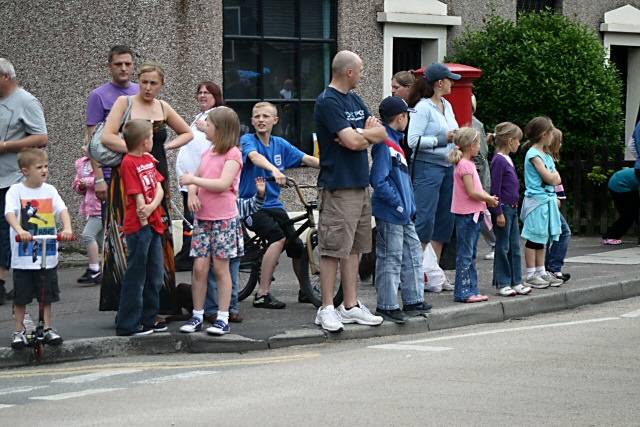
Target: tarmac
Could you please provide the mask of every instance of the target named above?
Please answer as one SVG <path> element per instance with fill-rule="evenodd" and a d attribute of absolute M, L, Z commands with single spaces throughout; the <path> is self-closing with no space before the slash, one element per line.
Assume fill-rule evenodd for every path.
<path fill-rule="evenodd" d="M 241 303 L 242 323 L 231 323 L 232 332 L 222 337 L 212 337 L 205 333 L 183 334 L 177 330 L 182 322 L 170 322 L 168 332 L 139 337 L 115 337 L 115 312 L 98 312 L 99 285 L 79 285 L 76 280 L 84 271 L 86 261 L 82 255 L 62 253 L 59 269 L 59 282 L 62 300 L 54 305 L 54 325 L 66 341 L 59 347 L 46 347 L 42 363 L 53 363 L 122 356 L 161 354 L 184 352 L 199 353 L 244 352 L 302 345 L 327 343 L 332 341 L 418 333 L 521 318 L 543 313 L 573 309 L 585 305 L 640 296 L 640 246 L 631 238 L 619 247 L 602 246 L 598 237 L 573 237 L 564 271 L 573 277 L 561 287 L 535 290 L 528 296 L 502 297 L 496 295 L 496 289 L 491 287 L 492 262 L 481 257 L 489 250 L 480 238 L 477 263 L 481 291 L 491 297 L 488 302 L 470 304 L 454 303 L 452 292 L 425 293 L 425 299 L 435 307 L 429 315 L 412 319 L 403 325 L 386 322 L 377 327 L 346 325 L 341 333 L 327 333 L 314 324 L 316 309 L 312 305 L 297 303 L 298 286 L 289 261 L 284 254 L 276 271 L 272 293 L 288 305 L 284 310 L 272 310 L 253 308 L 251 296 Z M 0 305 L 0 328 L 6 338 L 0 349 L 0 369 L 36 364 L 32 349 L 14 350 L 9 347 L 11 333 L 14 329 L 11 302 Z M 359 299 L 375 312 L 376 291 L 368 279 L 359 283 Z M 177 282 L 190 282 L 190 272 L 181 272 L 176 275 Z M 27 310 L 35 315 L 38 309 L 35 301 Z M 449 270 L 448 277 L 453 283 L 455 272 Z M 6 289 L 12 289 L 10 280 Z"/>

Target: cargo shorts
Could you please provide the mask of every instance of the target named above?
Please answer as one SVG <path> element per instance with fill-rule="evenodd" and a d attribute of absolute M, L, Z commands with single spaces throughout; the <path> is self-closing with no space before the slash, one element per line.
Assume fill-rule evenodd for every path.
<path fill-rule="evenodd" d="M 319 189 L 319 213 L 318 232 L 319 240 L 318 247 L 320 255 L 336 258 L 346 258 L 351 254 L 370 253 L 372 244 L 371 223 L 372 212 L 371 207 L 370 188 L 364 188 L 331 190 L 325 189 Z"/>

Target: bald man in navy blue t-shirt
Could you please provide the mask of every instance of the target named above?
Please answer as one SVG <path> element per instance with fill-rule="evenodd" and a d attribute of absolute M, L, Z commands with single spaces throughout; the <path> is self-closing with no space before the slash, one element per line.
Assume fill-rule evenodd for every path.
<path fill-rule="evenodd" d="M 372 144 L 383 142 L 387 136 L 384 126 L 373 117 L 360 97 L 352 92 L 360 80 L 363 69 L 363 63 L 359 56 L 349 51 L 342 51 L 337 53 L 332 62 L 332 79 L 329 85 L 317 98 L 315 109 L 315 119 L 320 155 L 320 173 L 318 179 L 320 206 L 320 215 L 318 224 L 320 261 L 320 274 L 323 304 L 317 313 L 315 323 L 328 331 L 337 332 L 343 329 L 343 323 L 356 323 L 374 326 L 382 323 L 382 317 L 373 315 L 357 300 L 357 272 L 360 253 L 371 252 L 371 205 L 369 187 L 368 147 Z M 341 268 L 344 303 L 335 310 L 332 300 L 334 292 L 338 262 Z"/>

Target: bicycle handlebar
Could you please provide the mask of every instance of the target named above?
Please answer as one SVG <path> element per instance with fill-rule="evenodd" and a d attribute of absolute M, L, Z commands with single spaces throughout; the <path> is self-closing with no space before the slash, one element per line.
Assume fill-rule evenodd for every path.
<path fill-rule="evenodd" d="M 51 240 L 62 241 L 62 233 L 57 233 L 59 234 L 51 235 L 32 235 L 32 240 L 40 240 L 42 241 L 47 240 Z M 20 235 L 16 235 L 15 238 L 16 242 L 22 242 Z M 75 235 L 69 240 L 74 240 L 76 239 Z"/>
<path fill-rule="evenodd" d="M 286 176 L 286 186 L 288 187 L 290 186 L 294 188 L 301 202 L 306 208 L 310 207 L 309 203 L 306 200 L 304 196 L 300 190 L 308 188 L 317 188 L 316 186 L 306 185 L 300 185 L 292 178 Z M 275 178 L 273 176 L 265 177 L 265 181 L 271 182 L 275 182 Z"/>

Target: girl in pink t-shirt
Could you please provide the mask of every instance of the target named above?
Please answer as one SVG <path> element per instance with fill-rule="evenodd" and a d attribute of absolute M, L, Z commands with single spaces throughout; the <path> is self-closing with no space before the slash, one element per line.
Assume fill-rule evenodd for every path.
<path fill-rule="evenodd" d="M 449 159 L 455 166 L 453 192 L 451 210 L 455 215 L 456 239 L 457 246 L 456 261 L 456 273 L 454 291 L 454 301 L 471 303 L 489 300 L 486 295 L 481 295 L 478 288 L 478 282 L 476 266 L 477 244 L 484 213 L 488 207 L 495 207 L 498 203 L 498 198 L 484 191 L 473 159 L 480 151 L 480 140 L 478 131 L 472 128 L 460 128 L 454 136 L 455 149 L 450 152 Z"/>
<path fill-rule="evenodd" d="M 189 186 L 188 202 L 189 208 L 195 214 L 196 222 L 192 238 L 190 257 L 194 257 L 192 285 L 193 311 L 192 318 L 180 328 L 181 332 L 189 333 L 202 330 L 209 269 L 212 262 L 218 286 L 218 295 L 219 309 L 216 320 L 206 331 L 212 335 L 221 335 L 229 333 L 229 308 L 231 297 L 232 284 L 229 267 L 229 259 L 243 255 L 243 239 L 236 201 L 242 164 L 242 155 L 238 147 L 240 126 L 237 114 L 229 107 L 218 107 L 208 112 L 206 136 L 213 144 L 213 148 L 204 154 L 196 174 L 186 173 L 180 177 L 180 184 Z"/>

